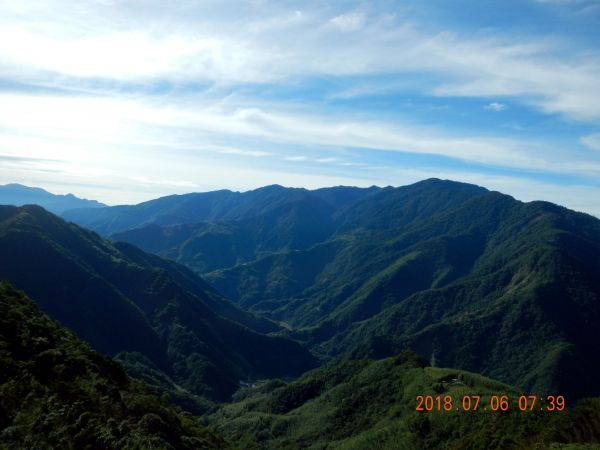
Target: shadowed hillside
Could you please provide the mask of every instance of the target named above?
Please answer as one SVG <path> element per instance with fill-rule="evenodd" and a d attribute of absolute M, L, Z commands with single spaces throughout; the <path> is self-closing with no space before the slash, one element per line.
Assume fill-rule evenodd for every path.
<path fill-rule="evenodd" d="M 95 234 L 68 223 L 36 206 L 21 207 L 0 207 L 0 277 L 8 280 L 27 292 L 49 316 L 68 326 L 97 349 L 110 355 L 118 354 L 122 361 L 144 366 L 149 370 L 162 372 L 180 388 L 191 393 L 221 399 L 227 398 L 237 387 L 240 378 L 296 375 L 315 365 L 314 358 L 300 345 L 288 339 L 268 336 L 258 331 L 276 331 L 277 325 L 238 310 L 188 270 L 178 265 L 147 254 L 128 244 L 113 245 Z"/>
<path fill-rule="evenodd" d="M 0 448 L 73 449 L 194 449 L 225 448 L 225 442 L 203 426 L 195 419 L 169 404 L 144 385 L 129 379 L 119 364 L 93 351 L 70 332 L 44 316 L 29 299 L 6 283 L 0 284 L 0 391 Z"/>

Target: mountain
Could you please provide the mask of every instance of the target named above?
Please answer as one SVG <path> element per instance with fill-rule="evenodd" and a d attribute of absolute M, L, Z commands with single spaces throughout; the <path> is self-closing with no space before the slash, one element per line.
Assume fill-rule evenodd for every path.
<path fill-rule="evenodd" d="M 31 296 L 46 314 L 72 329 L 78 336 L 92 344 L 98 351 L 111 355 L 118 355 L 118 359 L 132 368 L 133 373 L 172 382 L 172 389 L 216 399 L 226 399 L 238 386 L 239 380 L 248 378 L 296 375 L 315 365 L 315 360 L 305 348 L 286 338 L 269 336 L 263 333 L 279 329 L 275 324 L 239 310 L 190 271 L 177 264 L 146 253 L 128 244 L 112 244 L 94 233 L 68 223 L 37 206 L 0 206 L 0 278 L 8 280 Z"/>
<path fill-rule="evenodd" d="M 109 208 L 77 212 L 94 219 L 86 223 L 105 233 L 129 225 L 134 228 L 112 235 L 114 240 L 125 240 L 157 254 L 186 264 L 239 306 L 281 323 L 287 329 L 284 334 L 304 342 L 324 360 L 389 356 L 410 348 L 442 365 L 477 372 L 524 389 L 550 393 L 559 391 L 576 398 L 600 394 L 593 380 L 600 375 L 600 366 L 592 343 L 600 340 L 600 258 L 600 220 L 545 202 L 522 203 L 509 196 L 477 186 L 432 178 L 409 186 L 365 189 L 339 187 L 311 191 L 271 186 L 241 194 L 225 191 L 169 197 L 122 209 Z"/>
<path fill-rule="evenodd" d="M 62 195 L 56 195 L 39 188 L 30 187 L 14 183 L 12 184 L 0 185 L 0 205 L 8 205 L 21 206 L 29 204 L 36 204 L 56 214 L 62 213 L 68 210 L 79 208 L 99 208 L 107 206 L 94 200 L 80 199 L 72 194 Z"/>
<path fill-rule="evenodd" d="M 277 185 L 273 185 L 242 193 L 223 190 L 210 192 L 168 196 L 135 205 L 128 205 L 109 207 L 93 210 L 74 210 L 63 213 L 62 217 L 101 234 L 107 236 L 151 224 L 161 226 L 194 224 L 205 221 L 224 221 L 233 222 L 243 227 L 249 227 L 257 233 L 272 233 L 274 227 L 279 231 L 271 238 L 272 242 L 260 242 L 267 249 L 301 246 L 305 247 L 321 240 L 332 231 L 328 225 L 331 221 L 330 216 L 336 211 L 351 203 L 381 189 L 376 187 L 364 189 L 349 187 L 339 187 L 319 189 L 311 191 L 299 188 L 287 188 Z M 146 241 L 151 245 L 152 236 Z"/>
<path fill-rule="evenodd" d="M 193 418 L 167 403 L 145 385 L 129 379 L 119 364 L 93 351 L 70 332 L 42 314 L 30 300 L 3 281 L 0 285 L 0 391 L 0 448 L 74 449 L 113 448 L 128 449 L 149 448 L 190 449 L 226 448 L 226 443 Z"/>
<path fill-rule="evenodd" d="M 600 342 L 600 220 L 545 202 L 522 203 L 508 196 L 470 185 L 438 180 L 429 180 L 406 187 L 385 189 L 347 207 L 335 217 L 336 231 L 330 238 L 305 250 L 270 254 L 252 262 L 206 274 L 211 284 L 243 307 L 287 323 L 291 335 L 308 343 L 318 353 L 337 359 L 387 356 L 411 348 L 442 365 L 473 371 L 536 392 L 562 392 L 575 398 L 600 394 L 595 381 L 600 374 L 600 367 L 594 342 Z"/>
<path fill-rule="evenodd" d="M 349 449 L 465 449 L 530 450 L 543 448 L 592 450 L 600 448 L 600 398 L 585 400 L 576 405 L 569 404 L 565 411 L 540 411 L 541 399 L 536 399 L 534 411 L 519 411 L 518 399 L 523 393 L 506 385 L 468 372 L 432 367 L 416 355 L 408 353 L 382 360 L 347 361 L 335 366 L 317 369 L 288 384 L 280 380 L 269 380 L 238 392 L 233 403 L 223 405 L 208 421 L 232 441 L 239 442 L 245 449 L 316 448 Z M 417 396 L 442 397 L 442 411 L 416 412 Z M 508 412 L 491 411 L 491 396 L 507 396 Z M 471 401 L 471 410 L 463 411 L 463 399 L 466 395 Z M 453 400 L 449 410 L 443 410 L 447 396 Z M 480 396 L 479 403 L 475 411 L 475 398 L 470 396 Z"/>

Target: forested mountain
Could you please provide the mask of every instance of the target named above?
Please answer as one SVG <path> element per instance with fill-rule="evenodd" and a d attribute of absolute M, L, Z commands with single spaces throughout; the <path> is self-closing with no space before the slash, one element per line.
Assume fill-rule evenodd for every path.
<path fill-rule="evenodd" d="M 43 315 L 28 298 L 4 282 L 0 283 L 0 448 L 13 449 L 151 449 L 194 449 L 225 448 L 225 442 L 200 424 L 198 420 L 178 410 L 141 383 L 130 380 L 119 364 L 93 351 L 70 332 Z"/>
<path fill-rule="evenodd" d="M 597 449 L 600 438 L 600 405 L 597 399 L 585 400 L 562 411 L 518 411 L 517 404 L 518 391 L 511 387 L 468 372 L 430 367 L 424 359 L 410 353 L 379 361 L 352 361 L 315 370 L 290 383 L 278 380 L 261 381 L 236 393 L 233 403 L 223 405 L 206 419 L 216 432 L 207 428 L 196 418 L 171 405 L 142 383 L 129 379 L 119 364 L 95 352 L 72 333 L 43 315 L 29 299 L 6 283 L 0 283 L 0 441 L 1 448 L 78 449 L 112 448 L 117 449 L 204 449 L 229 447 L 222 435 L 237 448 L 252 449 L 308 448 L 473 449 Z M 481 396 L 477 410 L 415 412 L 417 395 L 452 396 L 455 408 L 463 408 L 462 396 Z M 491 395 L 507 395 L 511 406 L 506 413 L 489 411 Z"/>
<path fill-rule="evenodd" d="M 196 223 L 207 220 L 242 221 L 250 220 L 252 228 L 258 228 L 257 232 L 264 234 L 270 234 L 273 227 L 278 228 L 281 235 L 279 239 L 302 246 L 309 245 L 327 236 L 330 231 L 331 214 L 344 206 L 381 189 L 376 187 L 365 189 L 346 187 L 323 188 L 311 191 L 299 188 L 287 188 L 277 185 L 273 185 L 242 193 L 223 190 L 210 192 L 168 196 L 135 205 L 126 205 L 102 208 L 92 212 L 88 210 L 74 210 L 65 212 L 62 217 L 106 236 L 150 224 L 164 226 Z M 271 245 L 281 245 L 276 242 Z"/>
<path fill-rule="evenodd" d="M 462 371 L 429 367 L 425 361 L 409 353 L 382 360 L 347 361 L 335 366 L 317 369 L 288 384 L 280 380 L 273 380 L 237 392 L 234 403 L 222 406 L 210 419 L 218 431 L 247 449 L 309 448 L 314 449 L 395 449 L 418 450 L 423 449 L 508 450 L 567 449 L 590 450 L 600 448 L 600 399 L 587 399 L 576 405 L 571 404 L 563 411 L 540 409 L 544 399 L 536 400 L 534 411 L 519 411 L 518 406 L 518 390 L 478 375 Z M 453 399 L 451 409 L 438 411 L 434 403 L 434 411 L 416 412 L 418 395 Z M 491 395 L 507 397 L 507 412 L 491 411 Z M 463 396 L 469 397 L 469 403 L 463 404 Z M 475 396 L 480 397 L 475 411 Z M 465 404 L 471 409 L 463 410 Z"/>
<path fill-rule="evenodd" d="M 600 375 L 594 344 L 600 340 L 600 223 L 598 219 L 545 202 L 522 203 L 508 196 L 468 184 L 432 179 L 408 186 L 382 189 L 333 188 L 311 191 L 270 187 L 242 194 L 220 192 L 169 197 L 129 208 L 127 215 L 115 208 L 82 212 L 105 233 L 113 225 L 124 226 L 123 217 L 137 217 L 129 224 L 138 227 L 112 236 L 178 261 L 205 275 L 212 285 L 243 308 L 286 324 L 289 335 L 304 341 L 325 358 L 339 359 L 388 356 L 409 348 L 444 365 L 478 372 L 523 388 L 543 392 L 560 390 L 576 398 L 600 393 L 593 380 Z M 199 223 L 185 223 L 180 213 L 199 198 L 212 198 L 209 209 L 185 220 L 200 219 Z M 139 211 L 162 204 L 178 214 L 146 215 L 141 223 Z M 310 239 L 297 239 L 304 230 L 310 230 Z M 231 198 L 246 198 L 246 203 L 232 203 Z M 298 208 L 309 198 L 310 206 Z"/>
<path fill-rule="evenodd" d="M 36 207 L 0 207 L 0 275 L 24 290 L 52 317 L 64 323 L 102 352 L 117 356 L 131 374 L 162 388 L 190 411 L 209 413 L 208 420 L 227 438 L 245 448 L 593 448 L 600 438 L 598 399 L 587 399 L 572 407 L 578 399 L 598 396 L 600 319 L 600 220 L 547 202 L 524 203 L 474 185 L 431 179 L 410 186 L 366 189 L 339 187 L 310 191 L 271 186 L 244 193 L 225 191 L 166 197 L 137 205 L 68 211 L 64 216 L 111 237 L 110 241 Z M 569 405 L 568 411 L 557 415 L 542 411 L 529 414 L 415 413 L 415 395 L 563 394 Z M 242 379 L 252 386 L 234 394 L 234 403 L 217 406 L 203 399 L 228 400 Z M 290 382 L 271 378 L 301 375 L 318 363 L 299 340 L 325 365 Z"/>
<path fill-rule="evenodd" d="M 70 328 L 100 351 L 112 355 L 119 355 L 119 359 L 135 368 L 136 373 L 162 373 L 161 378 L 172 380 L 177 389 L 215 399 L 226 399 L 237 388 L 239 380 L 247 378 L 296 375 L 315 365 L 314 359 L 306 349 L 286 338 L 268 336 L 261 333 L 279 329 L 275 324 L 240 311 L 188 270 L 176 264 L 145 253 L 128 244 L 111 244 L 94 233 L 68 223 L 37 206 L 13 207 L 4 205 L 0 210 L 0 279 L 8 280 L 31 296 L 45 313 Z"/>
<path fill-rule="evenodd" d="M 20 206 L 30 204 L 36 204 L 56 214 L 59 214 L 65 211 L 77 208 L 98 208 L 107 206 L 94 200 L 81 199 L 71 194 L 61 195 L 53 194 L 40 188 L 30 187 L 19 184 L 13 183 L 12 184 L 0 185 L 0 205 L 9 205 Z"/>
<path fill-rule="evenodd" d="M 439 365 L 469 369 L 530 390 L 567 392 L 575 398 L 600 393 L 593 380 L 600 375 L 595 345 L 600 339 L 600 220 L 544 202 L 522 203 L 501 194 L 466 185 L 434 180 L 403 188 L 380 192 L 350 207 L 339 216 L 338 230 L 331 238 L 304 251 L 277 253 L 250 263 L 208 274 L 214 286 L 244 307 L 290 323 L 296 336 L 305 340 L 322 353 L 340 358 L 390 355 L 408 347 L 437 361 Z"/>

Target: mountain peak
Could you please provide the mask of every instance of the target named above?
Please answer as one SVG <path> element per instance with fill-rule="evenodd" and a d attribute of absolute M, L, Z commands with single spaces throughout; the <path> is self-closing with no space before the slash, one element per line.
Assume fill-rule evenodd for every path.
<path fill-rule="evenodd" d="M 5 184 L 0 186 L 0 204 L 20 206 L 28 204 L 37 204 L 54 213 L 61 213 L 69 209 L 82 208 L 94 208 L 107 206 L 94 200 L 81 199 L 70 193 L 65 195 L 53 194 L 41 188 L 35 187 L 31 187 L 16 183 Z"/>

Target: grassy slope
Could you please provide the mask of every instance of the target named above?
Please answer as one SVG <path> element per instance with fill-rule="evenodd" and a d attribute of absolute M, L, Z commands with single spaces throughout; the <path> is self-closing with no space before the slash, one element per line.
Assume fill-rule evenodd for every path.
<path fill-rule="evenodd" d="M 517 412 L 516 399 L 520 393 L 514 388 L 468 372 L 430 367 L 413 354 L 404 355 L 377 361 L 348 361 L 336 366 L 318 369 L 289 384 L 274 380 L 240 392 L 235 403 L 224 406 L 210 418 L 218 430 L 247 449 L 309 448 L 314 449 L 334 448 L 345 449 L 379 448 L 384 449 L 522 449 L 563 448 L 600 448 L 596 443 L 600 438 L 600 399 L 585 400 L 577 406 L 570 405 L 565 412 Z M 456 400 L 464 395 L 482 395 L 479 412 L 443 412 L 421 413 L 415 411 L 416 395 L 452 395 Z M 509 395 L 512 406 L 510 413 L 484 412 L 483 407 L 488 404 L 490 395 Z"/>

